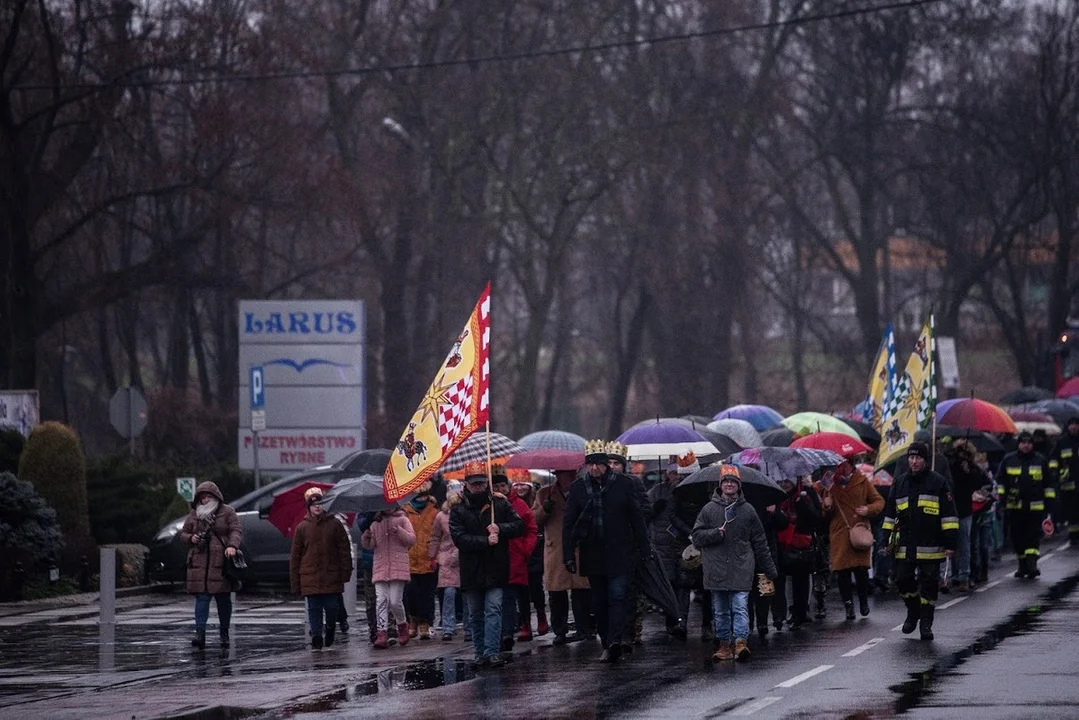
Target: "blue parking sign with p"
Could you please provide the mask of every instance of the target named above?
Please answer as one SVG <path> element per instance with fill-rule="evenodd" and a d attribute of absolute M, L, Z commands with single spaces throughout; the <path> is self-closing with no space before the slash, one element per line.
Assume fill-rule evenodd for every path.
<path fill-rule="evenodd" d="M 265 397 L 264 393 L 263 370 L 263 366 L 253 366 L 250 372 L 250 390 L 251 410 L 263 410 Z"/>

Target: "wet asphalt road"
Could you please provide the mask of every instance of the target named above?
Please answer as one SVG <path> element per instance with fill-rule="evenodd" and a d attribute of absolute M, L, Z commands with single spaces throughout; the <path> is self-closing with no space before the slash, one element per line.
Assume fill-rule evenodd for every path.
<path fill-rule="evenodd" d="M 1012 562 L 996 565 L 988 589 L 965 596 L 941 595 L 933 643 L 924 643 L 895 629 L 905 614 L 896 596 L 874 597 L 870 617 L 846 623 L 835 591 L 829 598 L 829 618 L 796 632 L 771 633 L 765 643 L 753 638 L 754 657 L 747 663 L 712 664 L 711 646 L 694 639 L 682 644 L 664 635 L 660 615 L 647 616 L 644 647 L 616 667 L 596 663 L 598 642 L 551 647 L 549 637 L 518 645 L 517 660 L 504 668 L 477 673 L 469 667 L 470 649 L 461 641 L 412 643 L 406 648 L 374 652 L 362 631 L 327 652 L 303 651 L 302 608 L 271 599 L 241 598 L 232 649 L 195 652 L 187 643 L 191 602 L 182 596 L 134 600 L 120 613 L 111 644 L 92 619 L 71 620 L 73 613 L 33 624 L 0 621 L 0 718 L 61 717 L 263 717 L 267 718 L 460 717 L 804 717 L 891 716 L 902 710 L 915 717 L 1069 717 L 1079 715 L 1079 688 L 1071 671 L 1077 635 L 1075 578 L 1079 578 L 1079 551 L 1057 551 L 1057 542 L 1046 547 L 1042 578 L 1035 582 L 1011 579 Z M 1060 597 L 1045 601 L 1052 587 Z"/>

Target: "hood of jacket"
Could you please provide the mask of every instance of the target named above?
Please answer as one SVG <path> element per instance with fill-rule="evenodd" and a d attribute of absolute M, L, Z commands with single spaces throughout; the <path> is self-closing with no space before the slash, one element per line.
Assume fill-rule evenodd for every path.
<path fill-rule="evenodd" d="M 191 503 L 192 508 L 197 507 L 197 502 L 199 494 L 204 493 L 209 493 L 217 499 L 221 505 L 225 504 L 223 496 L 217 485 L 211 481 L 204 481 L 198 485 L 195 491 L 193 499 Z"/>

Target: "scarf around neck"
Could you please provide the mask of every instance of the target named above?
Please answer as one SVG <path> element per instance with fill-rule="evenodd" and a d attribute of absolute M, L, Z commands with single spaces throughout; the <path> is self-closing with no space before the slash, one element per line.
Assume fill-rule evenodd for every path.
<path fill-rule="evenodd" d="M 217 512 L 220 503 L 216 498 L 205 504 L 199 504 L 196 508 L 197 517 L 201 520 L 207 519 Z"/>

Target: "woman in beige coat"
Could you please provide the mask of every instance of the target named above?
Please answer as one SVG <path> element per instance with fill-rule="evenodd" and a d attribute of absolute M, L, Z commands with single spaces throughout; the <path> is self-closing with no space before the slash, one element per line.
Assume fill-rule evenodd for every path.
<path fill-rule="evenodd" d="M 869 583 L 868 570 L 871 565 L 872 548 L 857 550 L 850 543 L 849 528 L 858 523 L 868 522 L 868 518 L 878 514 L 884 509 L 884 500 L 870 481 L 848 461 L 835 468 L 833 475 L 833 484 L 826 491 L 822 501 L 823 517 L 829 524 L 830 554 L 830 569 L 837 574 L 840 593 L 845 606 L 847 620 L 854 620 L 852 572 L 857 588 L 861 616 L 869 615 L 868 593 Z"/>
<path fill-rule="evenodd" d="M 544 583 L 550 602 L 550 626 L 555 635 L 553 644 L 560 645 L 569 641 L 567 637 L 570 605 L 572 601 L 574 619 L 577 635 L 581 637 L 590 637 L 594 634 L 591 610 L 591 600 L 588 582 L 584 576 L 569 573 L 563 562 L 562 549 L 562 528 L 569 489 L 576 477 L 575 471 L 557 471 L 555 484 L 539 489 L 532 510 L 538 526 L 544 529 Z"/>

